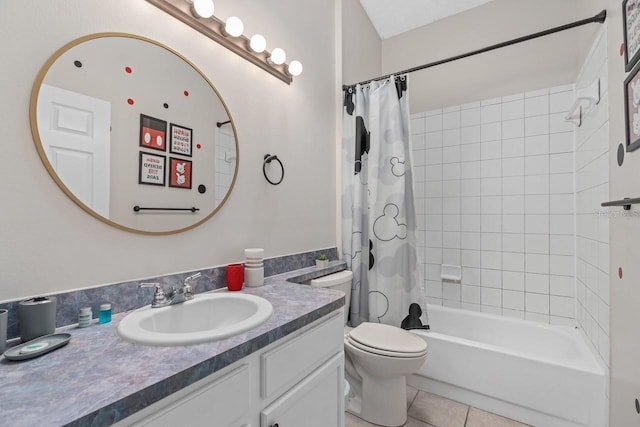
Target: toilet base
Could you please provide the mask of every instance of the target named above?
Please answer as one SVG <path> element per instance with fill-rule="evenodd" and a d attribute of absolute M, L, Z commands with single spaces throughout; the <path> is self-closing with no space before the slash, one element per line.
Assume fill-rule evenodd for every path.
<path fill-rule="evenodd" d="M 371 381 L 366 378 L 362 378 L 362 396 L 357 395 L 351 398 L 348 407 L 348 411 L 370 423 L 390 427 L 403 426 L 407 420 L 406 376 L 391 378 L 375 378 L 375 384 L 366 384 Z"/>

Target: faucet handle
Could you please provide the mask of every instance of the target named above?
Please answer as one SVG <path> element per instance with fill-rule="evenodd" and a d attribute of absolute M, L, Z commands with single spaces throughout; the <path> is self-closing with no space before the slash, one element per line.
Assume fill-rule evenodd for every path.
<path fill-rule="evenodd" d="M 169 302 L 166 296 L 164 291 L 159 283 L 141 283 L 138 287 L 143 288 L 154 287 L 155 289 L 154 298 L 152 303 L 152 307 L 156 307 L 160 306 L 165 305 Z"/>
<path fill-rule="evenodd" d="M 190 284 L 190 281 L 195 279 L 203 275 L 199 272 L 195 274 L 188 277 L 184 279 L 182 291 L 186 299 L 190 299 L 193 297 L 192 288 Z"/>

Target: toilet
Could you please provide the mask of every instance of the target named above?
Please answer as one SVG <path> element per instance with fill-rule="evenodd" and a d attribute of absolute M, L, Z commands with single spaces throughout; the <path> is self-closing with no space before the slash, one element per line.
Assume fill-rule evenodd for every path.
<path fill-rule="evenodd" d="M 398 327 L 382 324 L 366 322 L 352 329 L 345 325 L 345 376 L 350 386 L 350 393 L 347 410 L 357 416 L 371 423 L 386 426 L 402 426 L 407 419 L 406 388 L 406 376 L 417 372 L 426 360 L 427 354 L 427 345 L 424 340 Z M 311 280 L 310 285 L 315 286 L 328 287 L 341 290 L 346 293 L 345 311 L 348 312 L 352 274 L 349 270 Z"/>

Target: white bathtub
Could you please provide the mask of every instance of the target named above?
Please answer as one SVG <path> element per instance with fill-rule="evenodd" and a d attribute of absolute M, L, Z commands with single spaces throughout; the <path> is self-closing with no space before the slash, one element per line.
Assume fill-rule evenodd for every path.
<path fill-rule="evenodd" d="M 428 345 L 427 361 L 418 373 L 408 378 L 409 385 L 538 427 L 573 427 L 578 426 L 601 427 L 607 425 L 605 372 L 583 340 L 578 330 L 570 327 L 552 326 L 487 314 L 428 305 L 430 331 L 411 331 L 425 339 Z"/>

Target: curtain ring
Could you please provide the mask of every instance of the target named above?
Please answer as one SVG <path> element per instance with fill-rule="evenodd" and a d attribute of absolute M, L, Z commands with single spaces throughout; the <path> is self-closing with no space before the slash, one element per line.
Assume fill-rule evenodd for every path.
<path fill-rule="evenodd" d="M 278 185 L 283 181 L 284 175 L 284 167 L 282 162 L 278 159 L 277 155 L 273 155 L 267 154 L 264 156 L 263 167 L 263 174 L 265 178 L 270 184 L 274 185 Z M 280 178 L 281 179 L 276 182 L 271 181 L 267 175 L 266 170 L 266 165 L 272 161 L 273 160 L 274 160 L 278 162 L 282 171 L 282 173 Z"/>

